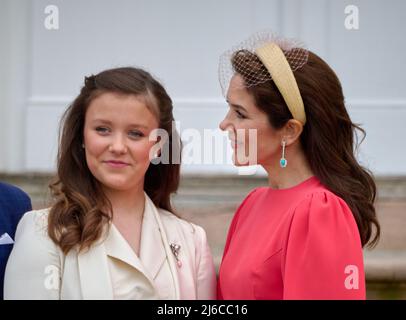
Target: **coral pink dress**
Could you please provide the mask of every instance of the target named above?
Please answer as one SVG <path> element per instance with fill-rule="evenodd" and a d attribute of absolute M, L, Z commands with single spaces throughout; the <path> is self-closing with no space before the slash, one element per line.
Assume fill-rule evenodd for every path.
<path fill-rule="evenodd" d="M 356 222 L 350 209 L 344 201 L 324 187 L 316 177 L 311 177 L 298 185 L 287 189 L 272 189 L 268 187 L 257 188 L 250 193 L 239 207 L 231 223 L 219 272 L 218 287 L 218 299 L 365 299 L 365 282 L 362 247 Z"/>

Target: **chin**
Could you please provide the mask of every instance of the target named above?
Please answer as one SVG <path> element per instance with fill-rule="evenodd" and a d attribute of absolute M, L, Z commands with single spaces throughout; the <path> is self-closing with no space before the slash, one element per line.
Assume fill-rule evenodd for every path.
<path fill-rule="evenodd" d="M 99 180 L 100 183 L 105 187 L 112 190 L 121 191 L 125 191 L 132 188 L 134 184 L 132 183 L 130 184 L 128 179 L 121 177 L 113 177 L 109 176 L 111 177 L 103 177 L 105 178 Z"/>
<path fill-rule="evenodd" d="M 248 161 L 244 163 L 238 162 L 233 155 L 232 160 L 234 165 L 238 167 L 242 167 L 247 166 L 255 165 L 256 163 L 253 164 Z"/>
<path fill-rule="evenodd" d="M 125 191 L 130 189 L 126 184 L 114 183 L 102 183 L 104 184 L 102 185 L 111 190 L 118 191 Z"/>
<path fill-rule="evenodd" d="M 238 158 L 235 153 L 233 153 L 232 158 L 233 164 L 238 167 L 240 167 L 256 165 L 258 164 L 258 161 L 256 161 L 250 162 L 251 159 L 250 159 L 243 155 L 243 156 L 240 157 L 243 158 L 244 162 L 242 162 L 238 161 Z M 258 159 L 253 159 L 256 160 Z"/>

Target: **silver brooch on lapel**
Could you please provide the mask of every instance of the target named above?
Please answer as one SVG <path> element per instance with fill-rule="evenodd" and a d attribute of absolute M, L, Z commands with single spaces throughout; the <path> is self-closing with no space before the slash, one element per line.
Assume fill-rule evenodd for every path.
<path fill-rule="evenodd" d="M 174 255 L 177 262 L 178 267 L 181 267 L 182 265 L 181 261 L 179 259 L 179 257 L 178 257 L 181 246 L 177 244 L 172 243 L 171 245 L 170 243 L 170 246 L 171 250 Z"/>

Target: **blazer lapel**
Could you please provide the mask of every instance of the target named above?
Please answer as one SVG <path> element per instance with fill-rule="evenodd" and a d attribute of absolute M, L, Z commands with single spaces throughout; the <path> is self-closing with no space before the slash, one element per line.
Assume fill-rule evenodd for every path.
<path fill-rule="evenodd" d="M 143 264 L 132 249 L 128 243 L 118 230 L 114 225 L 115 224 L 110 224 L 110 228 L 109 233 L 104 243 L 105 248 L 106 250 L 106 254 L 111 257 L 118 259 L 126 263 L 136 269 L 147 276 L 147 272 L 148 273 Z"/>
<path fill-rule="evenodd" d="M 99 241 L 88 250 L 82 253 L 78 254 L 78 262 L 80 277 L 81 288 L 84 299 L 114 299 L 113 292 L 108 264 L 107 255 L 123 261 L 141 272 L 149 281 L 154 288 L 154 281 L 167 257 L 173 273 L 176 269 L 175 260 L 173 256 L 166 257 L 170 252 L 168 240 L 166 240 L 166 233 L 163 229 L 163 225 L 157 209 L 150 198 L 145 193 L 145 204 L 141 235 L 140 252 L 140 257 L 137 257 L 129 245 L 119 232 L 115 226 L 111 224 L 106 237 Z M 173 275 L 178 299 L 179 285 L 176 271 Z"/>
<path fill-rule="evenodd" d="M 113 299 L 113 292 L 107 262 L 105 249 L 103 244 L 98 243 L 87 251 L 78 254 L 78 264 L 80 277 L 80 281 L 83 298 L 86 300 Z"/>
<path fill-rule="evenodd" d="M 145 201 L 144 214 L 141 234 L 140 253 L 140 258 L 152 279 L 155 279 L 166 259 L 166 254 L 164 244 L 158 223 L 155 216 L 159 216 L 155 206 L 146 193 L 145 195 Z"/>
<path fill-rule="evenodd" d="M 169 224 L 164 227 L 164 224 L 159 211 L 145 192 L 145 197 L 146 201 L 145 206 L 145 216 L 149 217 L 146 219 L 147 226 L 146 230 L 149 230 L 150 233 L 144 232 L 145 239 L 144 243 L 141 243 L 141 256 L 145 262 L 145 264 L 151 271 L 155 279 L 158 274 L 163 263 L 167 258 L 172 278 L 175 294 L 175 299 L 180 299 L 180 284 L 178 276 L 178 272 L 174 256 L 170 248 L 170 243 L 168 239 L 167 231 L 177 233 L 177 229 L 171 228 Z"/>

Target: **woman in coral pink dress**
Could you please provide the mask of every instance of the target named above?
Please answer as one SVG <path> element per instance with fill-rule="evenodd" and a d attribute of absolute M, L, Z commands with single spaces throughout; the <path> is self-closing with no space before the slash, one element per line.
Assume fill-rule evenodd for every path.
<path fill-rule="evenodd" d="M 267 171 L 269 186 L 254 189 L 238 208 L 230 227 L 219 272 L 218 299 L 366 299 L 366 294 L 362 247 L 366 245 L 373 245 L 378 241 L 380 229 L 373 204 L 376 190 L 372 175 L 358 163 L 354 155 L 354 134 L 356 129 L 364 131 L 352 122 L 346 110 L 341 85 L 333 70 L 318 56 L 294 43 L 276 38 L 268 34 L 260 34 L 241 44 L 238 48 L 227 52 L 222 56 L 220 66 L 220 80 L 230 108 L 219 128 L 228 131 L 234 152 L 233 159 L 237 166 L 256 163 L 260 165 Z M 256 139 L 249 135 L 250 128 L 256 131 Z"/>

